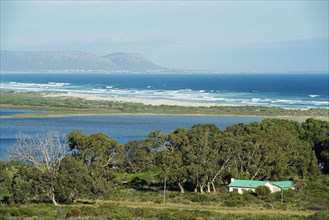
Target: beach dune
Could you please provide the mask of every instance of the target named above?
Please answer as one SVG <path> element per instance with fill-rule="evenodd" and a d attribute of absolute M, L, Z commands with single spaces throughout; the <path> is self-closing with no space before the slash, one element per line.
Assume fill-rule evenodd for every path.
<path fill-rule="evenodd" d="M 121 102 L 140 103 L 146 105 L 150 105 L 157 106 L 161 105 L 180 106 L 190 106 L 197 107 L 201 106 L 205 107 L 218 106 L 224 106 L 222 104 L 202 102 L 203 103 L 197 102 L 189 102 L 172 100 L 164 99 L 151 99 L 131 98 L 132 97 L 127 98 L 119 97 L 121 98 L 105 97 L 94 94 L 72 93 L 46 93 L 48 94 L 43 94 L 43 97 L 64 97 L 77 98 L 81 98 L 87 100 L 100 101 L 100 100 L 104 101 Z M 226 103 L 225 106 L 228 106 Z M 229 105 L 229 106 L 233 106 L 234 105 Z"/>

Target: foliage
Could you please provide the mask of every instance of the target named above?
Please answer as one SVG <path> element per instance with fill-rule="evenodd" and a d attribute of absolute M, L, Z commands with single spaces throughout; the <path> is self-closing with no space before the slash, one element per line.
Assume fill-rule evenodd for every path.
<path fill-rule="evenodd" d="M 315 152 L 318 162 L 322 169 L 323 173 L 329 174 L 329 123 L 325 121 L 318 120 L 310 118 L 303 122 L 302 125 L 305 130 L 304 139 L 305 139 L 312 143 L 313 148 Z"/>
<path fill-rule="evenodd" d="M 278 219 L 307 219 L 307 212 L 298 212 L 298 216 L 294 213 L 284 212 L 279 213 L 257 212 L 257 210 L 250 210 L 240 207 L 238 213 L 234 210 L 227 211 L 225 208 L 220 212 L 212 208 L 207 209 L 205 206 L 188 206 L 184 208 L 180 205 L 169 207 L 158 208 L 162 206 L 158 205 L 146 206 L 145 203 L 135 204 L 138 207 L 132 207 L 124 203 L 118 204 L 110 203 L 106 204 L 94 205 L 87 205 L 81 204 L 78 206 L 67 205 L 69 206 L 53 206 L 48 204 L 18 205 L 2 207 L 0 209 L 0 219 L 39 219 L 43 220 L 48 219 L 118 219 L 171 219 L 175 220 L 184 219 L 216 219 L 220 220 L 233 219 L 267 219 L 271 220 Z M 321 212 L 314 213 L 309 219 L 326 219 L 329 213 Z"/>
<path fill-rule="evenodd" d="M 242 195 L 237 193 L 231 193 L 225 198 L 224 205 L 231 207 L 237 207 L 244 206 L 245 204 L 244 200 Z"/>
<path fill-rule="evenodd" d="M 257 196 L 261 197 L 265 197 L 271 193 L 270 189 L 266 186 L 258 186 L 257 188 L 256 186 L 255 192 Z"/>
<path fill-rule="evenodd" d="M 167 182 L 166 201 L 174 203 L 221 204 L 232 207 L 254 205 L 258 207 L 287 209 L 291 207 L 321 211 L 328 210 L 329 196 L 329 176 L 319 172 L 326 173 L 326 159 L 325 155 L 326 149 L 317 146 L 323 146 L 328 137 L 327 129 L 329 123 L 310 119 L 301 124 L 294 121 L 275 119 L 266 119 L 259 123 L 252 123 L 248 125 L 240 124 L 228 127 L 225 131 L 221 131 L 214 125 L 195 125 L 190 128 L 178 128 L 169 134 L 165 135 L 158 131 L 151 132 L 145 140 L 132 140 L 125 144 L 120 144 L 103 133 L 86 135 L 79 131 L 73 131 L 67 137 L 69 150 L 65 157 L 58 160 L 45 161 L 41 160 L 36 163 L 25 163 L 14 161 L 0 162 L 0 193 L 2 204 L 13 204 L 49 203 L 54 201 L 67 204 L 75 203 L 80 199 L 87 199 L 95 201 L 104 198 L 116 201 L 124 201 L 162 203 L 164 178 Z M 231 177 L 274 181 L 279 180 L 294 180 L 299 191 L 283 191 L 283 204 L 281 204 L 281 193 L 274 193 L 268 196 L 268 188 L 258 187 L 255 193 L 247 193 L 242 194 L 228 193 L 222 190 L 218 194 L 218 188 L 225 189 Z M 124 215 L 128 218 L 147 215 L 147 211 L 139 209 L 133 212 L 129 212 Z M 62 216 L 74 217 L 79 212 L 68 209 Z M 84 216 L 85 210 L 80 208 L 79 216 Z M 46 136 L 44 140 L 52 140 Z M 114 213 L 113 216 L 122 216 Z M 37 137 L 43 140 L 41 136 Z"/>

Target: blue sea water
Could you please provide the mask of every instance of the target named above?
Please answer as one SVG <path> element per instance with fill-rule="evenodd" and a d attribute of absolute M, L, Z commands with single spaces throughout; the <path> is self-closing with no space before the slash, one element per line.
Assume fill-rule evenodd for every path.
<path fill-rule="evenodd" d="M 268 106 L 288 108 L 329 108 L 329 75 L 328 74 L 150 74 L 57 74 L 1 74 L 1 81 L 0 88 L 4 90 L 56 92 L 94 94 L 102 97 L 119 98 L 133 98 L 149 100 L 168 100 L 173 101 L 205 103 L 262 106 Z"/>
<path fill-rule="evenodd" d="M 80 130 L 85 133 L 88 134 L 103 132 L 115 139 L 120 143 L 125 143 L 130 140 L 145 139 L 150 131 L 161 130 L 162 134 L 167 134 L 179 127 L 189 128 L 193 125 L 198 124 L 209 124 L 209 123 L 217 125 L 221 130 L 225 130 L 227 126 L 239 123 L 259 122 L 263 118 L 258 117 L 202 116 L 189 116 L 157 115 L 113 115 L 109 116 L 83 116 L 52 118 L 0 118 L 0 159 L 7 160 L 8 151 L 15 142 L 16 136 L 20 133 L 28 135 L 35 135 L 45 133 L 51 131 L 58 132 L 61 134 L 67 134 L 74 130 Z"/>

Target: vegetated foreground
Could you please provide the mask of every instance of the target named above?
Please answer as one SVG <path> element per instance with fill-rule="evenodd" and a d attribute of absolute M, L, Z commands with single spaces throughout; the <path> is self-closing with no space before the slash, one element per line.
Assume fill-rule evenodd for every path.
<path fill-rule="evenodd" d="M 226 115 L 249 116 L 265 116 L 286 117 L 305 120 L 307 118 L 311 117 L 329 121 L 329 109 L 309 109 L 305 110 L 295 109 L 286 109 L 274 107 L 250 106 L 222 106 L 204 107 L 159 105 L 158 106 L 135 103 L 119 102 L 99 100 L 88 100 L 80 98 L 66 97 L 43 97 L 44 93 L 31 92 L 0 91 L 1 100 L 0 101 L 1 108 L 8 108 L 40 110 L 44 110 L 48 111 L 38 114 L 23 115 L 20 117 L 46 117 L 72 115 L 105 114 L 172 114 L 215 115 Z"/>
<path fill-rule="evenodd" d="M 42 134 L 34 137 L 20 136 L 11 153 L 10 162 L 0 162 L 0 216 L 4 219 L 60 219 L 74 217 L 85 219 L 249 219 L 329 219 L 329 122 L 313 119 L 309 119 L 302 123 L 280 119 L 266 119 L 259 123 L 239 124 L 228 127 L 225 131 L 221 131 L 214 125 L 195 125 L 190 129 L 178 128 L 166 136 L 157 131 L 151 132 L 145 140 L 132 140 L 125 144 L 120 144 L 102 133 L 88 135 L 73 130 L 66 138 L 67 144 L 55 133 Z M 289 190 L 268 194 L 247 191 L 243 194 L 229 193 L 227 187 L 232 177 L 240 179 L 269 180 L 267 181 L 288 180 L 294 181 L 296 190 Z"/>

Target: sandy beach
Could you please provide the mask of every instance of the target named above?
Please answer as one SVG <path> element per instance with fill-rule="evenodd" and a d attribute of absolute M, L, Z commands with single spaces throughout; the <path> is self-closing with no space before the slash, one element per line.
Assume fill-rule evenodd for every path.
<path fill-rule="evenodd" d="M 225 105 L 210 103 L 205 103 L 207 102 L 202 103 L 177 101 L 164 99 L 152 99 L 154 100 L 149 99 L 129 98 L 119 98 L 103 97 L 99 95 L 92 94 L 72 93 L 46 93 L 48 94 L 43 94 L 43 97 L 64 97 L 77 98 L 81 98 L 86 100 L 101 101 L 99 100 L 106 101 L 121 102 L 140 103 L 146 105 L 150 105 L 157 106 L 161 105 L 180 106 L 190 106 L 197 107 L 201 106 L 205 107 L 218 106 L 235 106 L 233 105 L 229 105 L 225 104 Z"/>

